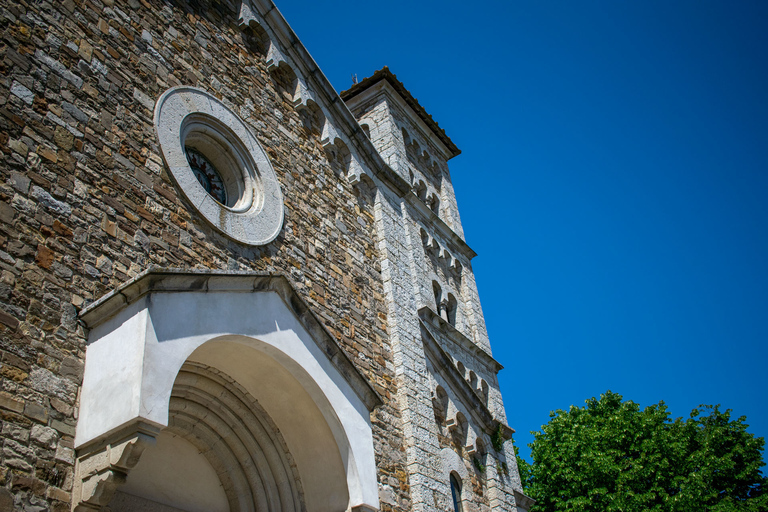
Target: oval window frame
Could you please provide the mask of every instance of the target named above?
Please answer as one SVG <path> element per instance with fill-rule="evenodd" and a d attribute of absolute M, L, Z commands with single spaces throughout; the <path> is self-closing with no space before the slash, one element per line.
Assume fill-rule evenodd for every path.
<path fill-rule="evenodd" d="M 166 90 L 155 103 L 154 123 L 163 159 L 174 181 L 184 196 L 209 224 L 233 240 L 250 245 L 264 245 L 274 240 L 281 231 L 284 219 L 283 197 L 280 185 L 269 158 L 245 122 L 215 97 L 204 90 L 188 86 L 179 86 Z M 220 203 L 204 189 L 195 176 L 187 159 L 185 148 L 189 140 L 191 147 L 199 151 L 211 161 L 226 181 L 227 195 L 234 194 L 236 200 L 229 206 Z"/>

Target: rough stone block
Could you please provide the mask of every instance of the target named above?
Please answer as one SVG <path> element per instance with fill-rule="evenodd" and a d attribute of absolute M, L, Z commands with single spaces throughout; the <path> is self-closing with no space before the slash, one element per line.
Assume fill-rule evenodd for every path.
<path fill-rule="evenodd" d="M 29 418 L 44 424 L 48 422 L 48 410 L 42 406 L 34 402 L 27 401 L 24 407 L 24 415 Z"/>
<path fill-rule="evenodd" d="M 56 430 L 42 425 L 34 425 L 31 430 L 30 436 L 33 441 L 42 446 L 51 449 L 55 448 L 59 436 Z"/>

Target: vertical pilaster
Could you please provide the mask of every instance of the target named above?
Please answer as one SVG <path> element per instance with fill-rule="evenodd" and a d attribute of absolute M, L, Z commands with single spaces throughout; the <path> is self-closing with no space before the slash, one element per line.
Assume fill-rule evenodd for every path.
<path fill-rule="evenodd" d="M 437 437 L 430 397 L 431 390 L 426 365 L 426 356 L 420 334 L 418 318 L 414 313 L 418 308 L 418 280 L 414 275 L 413 253 L 409 228 L 412 223 L 408 217 L 404 200 L 379 189 L 374 208 L 379 250 L 382 260 L 382 275 L 388 310 L 388 326 L 392 347 L 397 387 L 397 399 L 401 414 L 406 448 L 406 459 L 413 511 L 445 510 L 448 501 L 450 490 L 440 477 L 441 467 Z"/>

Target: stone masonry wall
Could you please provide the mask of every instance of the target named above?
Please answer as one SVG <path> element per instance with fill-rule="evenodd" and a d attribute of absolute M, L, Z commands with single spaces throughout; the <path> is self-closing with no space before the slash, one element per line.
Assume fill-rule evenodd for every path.
<path fill-rule="evenodd" d="M 83 370 L 85 335 L 76 314 L 85 305 L 150 266 L 228 268 L 283 273 L 386 402 L 372 417 L 380 483 L 388 490 L 382 511 L 410 509 L 410 502 L 392 356 L 387 332 L 388 320 L 374 229 L 374 192 L 364 184 L 353 188 L 332 169 L 315 133 L 307 129 L 267 72 L 263 44 L 237 30 L 237 1 L 86 0 L 18 1 L 0 3 L 0 445 L 0 510 L 69 510 L 78 394 Z M 155 98 L 174 85 L 195 85 L 215 95 L 248 122 L 272 161 L 285 195 L 286 220 L 279 238 L 263 248 L 247 247 L 229 240 L 205 223 L 183 200 L 163 167 L 152 123 Z"/>

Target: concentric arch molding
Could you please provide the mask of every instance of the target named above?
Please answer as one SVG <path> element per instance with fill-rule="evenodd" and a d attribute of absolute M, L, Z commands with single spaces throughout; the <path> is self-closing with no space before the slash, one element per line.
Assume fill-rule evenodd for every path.
<path fill-rule="evenodd" d="M 215 97 L 200 89 L 188 86 L 179 86 L 166 90 L 155 103 L 154 123 L 163 159 L 173 179 L 184 196 L 199 213 L 214 227 L 230 238 L 248 245 L 264 245 L 275 239 L 282 228 L 284 218 L 283 197 L 278 179 L 265 152 L 244 122 Z M 222 204 L 207 191 L 196 176 L 187 158 L 187 149 L 203 154 L 214 168 L 226 193 L 226 204 Z"/>

